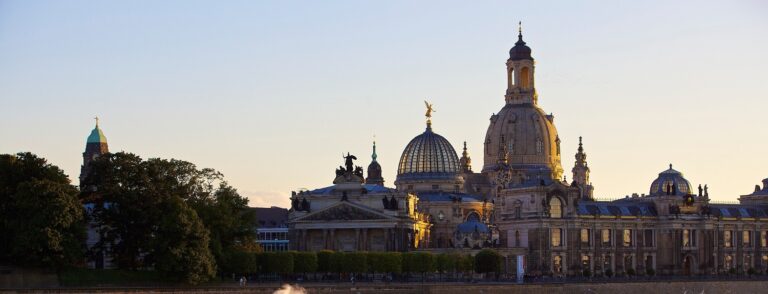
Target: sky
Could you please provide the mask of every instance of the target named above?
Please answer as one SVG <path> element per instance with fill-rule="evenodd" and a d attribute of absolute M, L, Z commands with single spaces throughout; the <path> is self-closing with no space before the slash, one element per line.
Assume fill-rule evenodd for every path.
<path fill-rule="evenodd" d="M 516 39 L 518 21 L 523 21 L 523 33 L 536 61 L 536 86 L 541 108 L 554 114 L 563 152 L 563 167 L 570 180 L 579 136 L 583 136 L 596 198 L 616 198 L 635 193 L 647 193 L 652 181 L 672 163 L 694 186 L 707 183 L 712 200 L 735 201 L 768 176 L 768 115 L 768 1 L 70 1 L 0 0 L 0 153 L 33 152 L 65 170 L 76 185 L 86 140 L 97 115 L 112 152 L 127 151 L 145 158 L 177 158 L 217 170 L 255 206 L 289 206 L 290 191 L 330 186 L 346 151 L 358 156 L 358 165 L 368 166 L 374 135 L 386 185 L 393 186 L 400 153 L 410 140 L 424 131 L 424 99 L 434 104 L 433 130 L 447 138 L 458 151 L 466 140 L 475 171 L 482 168 L 482 146 L 490 116 L 504 107 L 505 62 Z"/>

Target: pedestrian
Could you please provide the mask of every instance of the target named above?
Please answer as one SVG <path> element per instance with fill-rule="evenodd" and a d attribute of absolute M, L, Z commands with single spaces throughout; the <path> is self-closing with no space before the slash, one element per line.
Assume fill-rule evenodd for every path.
<path fill-rule="evenodd" d="M 350 277 L 350 280 L 353 287 L 355 286 L 355 277 L 353 273 Z"/>

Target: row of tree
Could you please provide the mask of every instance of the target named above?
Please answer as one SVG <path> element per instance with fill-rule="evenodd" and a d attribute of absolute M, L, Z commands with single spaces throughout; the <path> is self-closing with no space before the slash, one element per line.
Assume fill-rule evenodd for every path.
<path fill-rule="evenodd" d="M 495 251 L 485 248 L 473 256 L 469 254 L 451 253 L 433 254 L 429 252 L 335 252 L 331 251 L 309 252 L 272 252 L 256 253 L 236 252 L 226 257 L 226 267 L 221 269 L 227 273 L 239 274 L 296 274 L 319 273 L 416 273 L 420 274 L 431 273 L 468 273 L 474 271 L 480 273 L 496 273 L 500 272 L 502 261 L 501 255 Z"/>
<path fill-rule="evenodd" d="M 82 266 L 87 260 L 110 259 L 121 269 L 155 270 L 175 279 L 193 284 L 208 280 L 217 274 L 217 265 L 226 265 L 225 258 L 239 252 L 256 253 L 260 248 L 255 242 L 255 215 L 247 206 L 248 200 L 225 182 L 221 174 L 211 169 L 198 169 L 194 164 L 179 160 L 152 159 L 144 160 L 132 153 L 104 154 L 91 163 L 89 173 L 81 184 L 80 190 L 73 186 L 61 169 L 30 153 L 0 156 L 0 237 L 0 263 L 28 266 L 61 268 L 67 266 Z M 85 247 L 86 226 L 98 229 L 100 241 L 88 251 Z"/>

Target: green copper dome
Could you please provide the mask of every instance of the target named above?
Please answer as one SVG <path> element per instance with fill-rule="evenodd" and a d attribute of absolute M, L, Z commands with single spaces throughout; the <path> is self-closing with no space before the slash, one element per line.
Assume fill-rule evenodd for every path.
<path fill-rule="evenodd" d="M 107 143 L 107 140 L 105 136 L 97 124 L 88 137 L 87 142 L 88 143 Z"/>

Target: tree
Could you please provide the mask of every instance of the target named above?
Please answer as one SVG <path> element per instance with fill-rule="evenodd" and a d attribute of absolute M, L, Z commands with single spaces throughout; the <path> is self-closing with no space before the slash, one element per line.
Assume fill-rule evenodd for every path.
<path fill-rule="evenodd" d="M 495 251 L 490 249 L 484 249 L 476 254 L 475 259 L 475 268 L 476 272 L 481 273 L 500 273 L 502 259 L 501 255 Z"/>
<path fill-rule="evenodd" d="M 146 161 L 135 155 L 123 152 L 103 155 L 92 162 L 91 171 L 86 177 L 84 186 L 94 188 L 84 190 L 81 196 L 84 200 L 95 204 L 93 222 L 103 229 L 103 237 L 96 248 L 109 246 L 118 267 L 130 269 L 149 268 L 166 271 L 190 283 L 203 282 L 214 275 L 216 267 L 215 258 L 222 262 L 225 255 L 250 245 L 253 239 L 252 226 L 245 232 L 251 218 L 243 207 L 248 203 L 223 181 L 220 174 L 210 169 L 199 170 L 191 163 L 178 160 L 151 159 Z"/>
<path fill-rule="evenodd" d="M 163 209 L 164 213 L 157 228 L 157 235 L 152 245 L 155 250 L 151 255 L 155 262 L 155 266 L 158 271 L 169 273 L 183 281 L 192 284 L 208 281 L 216 273 L 216 266 L 212 255 L 208 249 L 209 241 L 208 232 L 194 210 L 186 205 L 181 199 L 170 199 L 162 204 L 169 206 Z"/>
<path fill-rule="evenodd" d="M 460 255 L 453 253 L 441 253 L 435 257 L 436 268 L 439 273 L 452 273 L 457 271 L 458 267 L 458 263 L 461 257 Z"/>
<path fill-rule="evenodd" d="M 68 178 L 61 169 L 30 153 L 19 153 L 15 155 L 0 154 L 0 237 L 0 262 L 26 266 L 60 267 L 81 262 L 85 235 L 83 220 L 84 210 L 77 198 L 77 189 L 71 185 Z"/>

